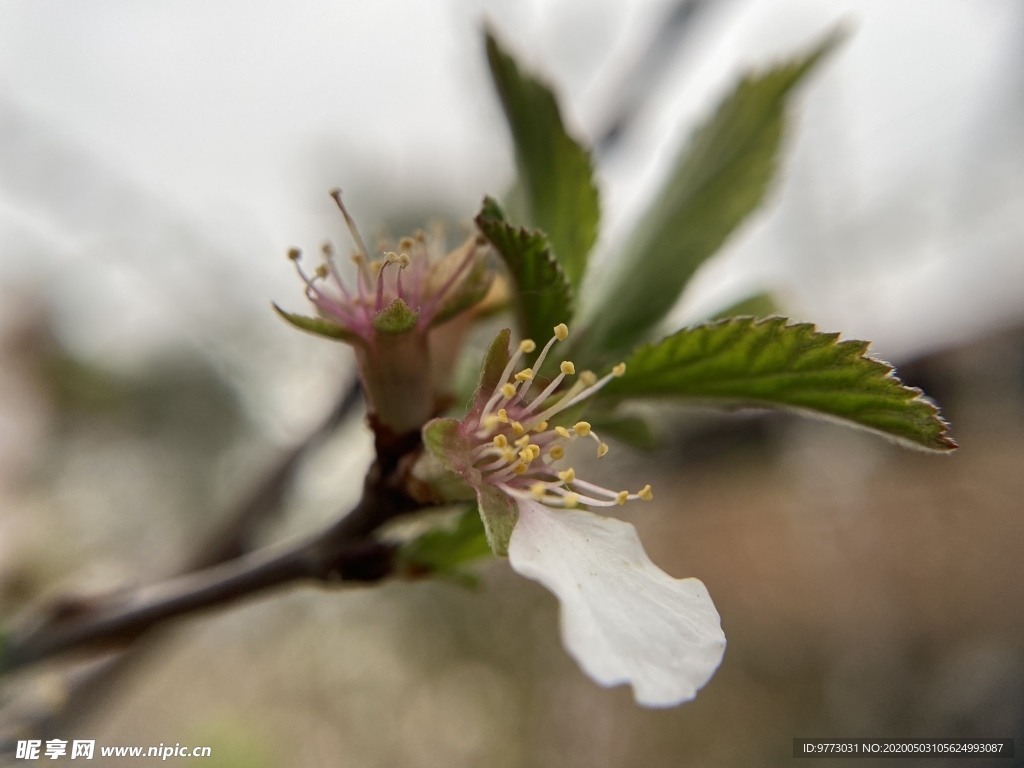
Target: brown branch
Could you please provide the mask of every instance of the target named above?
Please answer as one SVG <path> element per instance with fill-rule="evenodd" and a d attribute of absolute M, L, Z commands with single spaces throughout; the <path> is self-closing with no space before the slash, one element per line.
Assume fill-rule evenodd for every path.
<path fill-rule="evenodd" d="M 369 581 L 382 579 L 390 573 L 392 549 L 377 542 L 360 541 L 329 553 L 316 542 L 310 542 L 275 556 L 250 556 L 179 578 L 125 600 L 115 598 L 106 604 L 94 607 L 83 616 L 46 625 L 22 638 L 12 639 L 0 665 L 0 672 L 8 672 L 68 651 L 81 650 L 113 650 L 127 646 L 148 630 L 171 619 L 224 605 L 293 582 L 312 580 L 326 582 L 352 580 Z"/>
<path fill-rule="evenodd" d="M 55 616 L 36 628 L 10 637 L 0 664 L 0 673 L 7 673 L 63 653 L 88 650 L 114 650 L 127 647 L 147 631 L 174 618 L 220 606 L 294 582 L 379 581 L 394 572 L 394 547 L 376 540 L 372 534 L 390 518 L 423 506 L 405 494 L 401 458 L 418 445 L 418 434 L 394 437 L 377 428 L 377 460 L 366 477 L 362 499 L 350 513 L 305 541 L 275 554 L 258 553 L 179 577 L 156 587 L 146 588 L 126 597 L 118 595 L 95 601 L 76 613 Z"/>
<path fill-rule="evenodd" d="M 196 549 L 186 560 L 181 574 L 212 567 L 251 552 L 261 529 L 280 512 L 286 492 L 305 456 L 351 417 L 363 401 L 358 379 L 353 378 L 325 419 L 272 466 L 262 473 L 258 482 L 222 517 L 223 521 Z M 64 677 L 64 692 L 59 705 L 19 720 L 12 732 L 38 737 L 64 731 L 81 716 L 92 711 L 111 691 L 115 682 L 158 644 L 163 634 L 158 632 L 144 642 L 133 642 L 110 656 L 81 668 L 66 671 Z M 0 736 L 0 754 L 14 750 L 5 740 L 6 729 Z M 0 721 L 5 714 L 8 703 L 0 706 Z"/>

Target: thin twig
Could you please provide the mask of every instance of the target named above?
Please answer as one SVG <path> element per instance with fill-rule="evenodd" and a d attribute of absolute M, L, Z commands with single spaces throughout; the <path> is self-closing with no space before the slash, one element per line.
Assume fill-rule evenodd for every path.
<path fill-rule="evenodd" d="M 178 578 L 125 599 L 117 596 L 94 606 L 83 615 L 48 623 L 24 636 L 12 638 L 0 663 L 0 672 L 6 673 L 69 651 L 84 650 L 110 650 L 127 646 L 148 630 L 171 619 L 223 605 L 294 582 L 376 581 L 391 573 L 393 548 L 376 541 L 346 536 L 344 526 L 333 526 L 308 540 L 274 555 L 257 554 L 241 558 Z M 365 499 L 342 522 L 368 514 Z"/>
<path fill-rule="evenodd" d="M 77 613 L 54 616 L 38 627 L 10 637 L 0 662 L 0 673 L 6 673 L 75 650 L 108 650 L 127 647 L 145 632 L 171 619 L 226 604 L 293 582 L 379 581 L 393 572 L 394 548 L 373 538 L 375 530 L 396 516 L 423 506 L 405 493 L 400 460 L 419 445 L 419 433 L 400 436 L 390 435 L 376 424 L 377 458 L 366 477 L 362 499 L 350 513 L 306 540 L 281 552 L 254 554 L 174 579 L 159 586 L 141 590 L 126 598 L 119 595 L 93 602 Z"/>
<path fill-rule="evenodd" d="M 358 381 L 355 377 L 345 389 L 328 416 L 303 440 L 297 444 L 271 468 L 262 474 L 260 480 L 224 517 L 224 522 L 187 559 L 180 573 L 184 574 L 218 565 L 251 552 L 260 530 L 279 513 L 287 490 L 297 469 L 307 455 L 353 415 L 363 400 Z M 39 737 L 65 731 L 82 716 L 94 710 L 113 689 L 117 681 L 158 645 L 165 635 L 160 631 L 143 643 L 134 642 L 109 656 L 90 665 L 65 672 L 60 702 L 28 717 L 20 718 L 16 729 L 18 733 Z M 13 749 L 0 733 L 0 754 Z"/>

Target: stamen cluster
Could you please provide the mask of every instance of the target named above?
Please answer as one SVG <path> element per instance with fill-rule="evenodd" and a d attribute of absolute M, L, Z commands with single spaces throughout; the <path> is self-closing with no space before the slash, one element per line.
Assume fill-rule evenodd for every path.
<path fill-rule="evenodd" d="M 328 242 L 322 249 L 323 260 L 310 276 L 301 266 L 301 251 L 292 248 L 288 253 L 306 287 L 305 294 L 323 316 L 369 342 L 377 330 L 373 319 L 398 300 L 416 314 L 415 329 L 422 331 L 433 325 L 444 305 L 450 301 L 481 256 L 479 241 L 471 240 L 445 258 L 440 243 L 428 238 L 424 231 L 417 231 L 413 237 L 403 237 L 399 242 L 399 252 L 385 251 L 381 258 L 373 259 L 342 201 L 340 190 L 330 192 L 343 216 L 356 248 L 350 257 L 357 270 L 354 288 L 349 287 L 341 276 L 333 248 Z"/>
<path fill-rule="evenodd" d="M 560 426 L 549 427 L 549 422 L 560 413 L 595 394 L 612 379 L 625 373 L 625 363 L 614 366 L 611 372 L 599 380 L 592 371 L 583 371 L 569 388 L 560 390 L 565 378 L 576 374 L 575 366 L 570 360 L 561 362 L 558 373 L 543 390 L 528 400 L 527 396 L 552 347 L 569 336 L 568 326 L 561 324 L 554 328 L 554 335 L 544 347 L 534 364 L 513 374 L 522 357 L 535 351 L 536 343 L 528 339 L 520 343 L 475 422 L 465 425 L 470 436 L 479 442 L 472 454 L 473 468 L 480 472 L 483 480 L 515 498 L 535 500 L 552 507 L 571 508 L 583 504 L 589 506 L 611 506 L 638 499 L 649 500 L 653 497 L 649 484 L 633 494 L 628 491 L 613 491 L 577 478 L 573 467 L 559 470 L 553 465 L 564 458 L 568 444 L 580 438 L 591 438 L 596 444 L 597 457 L 603 457 L 610 450 L 586 421 L 578 421 L 572 427 Z"/>

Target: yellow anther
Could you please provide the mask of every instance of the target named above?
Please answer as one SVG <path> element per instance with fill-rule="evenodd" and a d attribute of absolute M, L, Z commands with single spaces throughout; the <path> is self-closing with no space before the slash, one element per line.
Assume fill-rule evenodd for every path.
<path fill-rule="evenodd" d="M 288 259 L 295 261 L 299 260 L 301 257 L 301 250 L 293 247 L 288 250 L 287 255 Z"/>
<path fill-rule="evenodd" d="M 516 389 L 514 385 L 510 383 L 505 383 L 500 389 L 501 394 L 506 398 L 511 399 L 515 395 Z"/>
<path fill-rule="evenodd" d="M 507 447 L 508 443 L 506 436 L 502 434 L 498 434 L 493 438 L 493 443 L 496 448 L 503 448 Z"/>
<path fill-rule="evenodd" d="M 524 474 L 529 470 L 526 464 L 521 463 L 516 465 L 512 472 L 517 475 L 522 475 Z"/>
<path fill-rule="evenodd" d="M 585 421 L 581 421 L 574 424 L 573 430 L 577 435 L 582 436 L 586 436 L 590 434 L 591 430 L 591 424 Z"/>
<path fill-rule="evenodd" d="M 612 372 L 615 377 L 619 377 L 623 376 L 626 370 L 626 366 L 624 362 L 621 362 L 612 368 Z"/>
<path fill-rule="evenodd" d="M 400 258 L 396 252 L 388 251 L 383 254 L 384 258 L 382 261 L 385 263 L 391 263 L 396 261 Z"/>
<path fill-rule="evenodd" d="M 384 265 L 384 260 L 375 260 L 370 263 L 371 270 L 375 276 L 379 274 Z"/>
<path fill-rule="evenodd" d="M 421 243 L 421 244 L 425 242 L 427 238 L 425 231 L 421 230 L 416 230 L 413 235 L 416 242 Z"/>
<path fill-rule="evenodd" d="M 643 500 L 651 500 L 653 497 L 651 486 L 648 484 L 643 487 L 638 493 L 639 498 Z"/>
<path fill-rule="evenodd" d="M 484 426 L 487 431 L 491 431 L 495 429 L 501 421 L 498 416 L 492 414 L 484 418 Z"/>
<path fill-rule="evenodd" d="M 539 433 L 543 432 L 547 429 L 548 425 L 548 421 L 543 421 L 535 427 L 532 431 Z"/>
<path fill-rule="evenodd" d="M 526 368 L 521 371 L 515 374 L 515 379 L 520 382 L 525 382 L 533 379 L 534 374 L 532 368 Z"/>
<path fill-rule="evenodd" d="M 530 437 L 529 435 L 525 435 L 515 440 L 515 445 L 520 448 L 524 448 L 529 445 Z"/>
<path fill-rule="evenodd" d="M 327 265 L 321 264 L 316 267 L 315 274 L 319 279 L 324 279 L 328 276 L 329 272 Z"/>
<path fill-rule="evenodd" d="M 575 368 L 574 364 L 570 361 L 563 361 L 560 365 L 560 370 L 562 374 L 567 375 L 571 375 L 575 373 Z"/>
<path fill-rule="evenodd" d="M 563 458 L 565 454 L 564 447 L 560 446 L 554 446 L 549 450 L 549 454 L 553 460 L 559 460 Z"/>
<path fill-rule="evenodd" d="M 529 339 L 525 339 L 520 342 L 519 347 L 520 352 L 527 353 L 533 352 L 536 348 L 536 344 L 533 340 Z"/>
<path fill-rule="evenodd" d="M 615 502 L 619 505 L 623 505 L 627 500 L 629 495 L 628 491 L 622 491 L 617 494 L 615 498 Z"/>
<path fill-rule="evenodd" d="M 531 495 L 538 499 L 543 498 L 546 493 L 547 489 L 547 485 L 542 482 L 537 482 L 532 485 L 530 491 Z"/>
<path fill-rule="evenodd" d="M 587 387 L 591 386 L 595 384 L 597 380 L 597 376 L 593 371 L 585 370 L 580 375 L 579 381 L 585 386 Z"/>
<path fill-rule="evenodd" d="M 520 450 L 518 454 L 521 461 L 528 464 L 534 460 L 534 455 L 532 451 L 529 447 Z"/>
<path fill-rule="evenodd" d="M 324 242 L 321 247 L 321 250 L 324 255 L 329 258 L 333 255 L 334 251 L 332 244 L 329 242 Z"/>
<path fill-rule="evenodd" d="M 411 260 L 407 253 L 402 252 L 397 260 L 401 268 L 405 268 L 409 266 L 411 262 Z"/>
<path fill-rule="evenodd" d="M 513 434 L 518 437 L 524 434 L 526 430 L 525 429 L 520 422 L 516 421 L 511 422 Z"/>
<path fill-rule="evenodd" d="M 575 473 L 573 467 L 568 469 L 557 473 L 559 478 L 565 483 L 572 483 L 575 479 Z"/>
<path fill-rule="evenodd" d="M 600 442 L 597 451 L 597 457 L 600 458 L 606 455 L 609 451 L 609 447 L 605 442 Z"/>
<path fill-rule="evenodd" d="M 400 239 L 399 246 L 400 250 L 406 251 L 411 250 L 414 246 L 414 240 L 407 236 Z"/>
<path fill-rule="evenodd" d="M 540 455 L 541 451 L 539 446 L 535 444 L 531 444 L 526 448 L 531 451 L 533 456 L 533 459 L 537 459 Z"/>
<path fill-rule="evenodd" d="M 562 341 L 566 339 L 569 334 L 569 330 L 566 324 L 562 323 L 554 327 L 553 331 L 556 339 Z"/>
<path fill-rule="evenodd" d="M 556 433 L 560 436 L 564 438 L 570 438 L 571 434 L 568 429 L 562 426 L 556 426 L 554 429 Z"/>
<path fill-rule="evenodd" d="M 506 409 L 499 409 L 497 416 L 498 421 L 502 423 L 510 423 L 508 418 Z"/>
<path fill-rule="evenodd" d="M 511 447 L 507 447 L 503 449 L 502 456 L 503 460 L 507 463 L 513 462 L 516 458 L 516 453 Z"/>
<path fill-rule="evenodd" d="M 365 262 L 365 258 L 362 254 L 358 252 L 351 253 L 350 259 L 352 263 L 358 266 L 362 266 Z"/>
<path fill-rule="evenodd" d="M 563 506 L 566 508 L 573 508 L 577 506 L 579 502 L 579 498 L 578 494 L 570 492 L 566 494 L 563 498 Z"/>

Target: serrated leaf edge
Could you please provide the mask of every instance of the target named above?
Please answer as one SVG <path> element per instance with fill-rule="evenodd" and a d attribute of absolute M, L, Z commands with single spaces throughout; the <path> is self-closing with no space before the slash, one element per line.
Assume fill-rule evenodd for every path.
<path fill-rule="evenodd" d="M 792 322 L 784 317 L 757 318 L 752 316 L 742 316 L 688 326 L 660 340 L 643 344 L 635 348 L 627 359 L 644 352 L 652 351 L 667 339 L 680 333 L 705 328 L 713 329 L 728 325 L 740 327 L 759 328 L 766 325 L 776 326 L 782 329 L 803 329 L 819 336 L 834 347 L 857 348 L 857 359 L 871 363 L 875 366 L 881 380 L 892 380 L 907 395 L 906 402 L 924 405 L 941 430 L 932 438 L 943 447 L 931 446 L 832 414 L 812 409 L 767 401 L 731 399 L 733 403 L 751 403 L 750 407 L 790 411 L 869 432 L 883 437 L 902 446 L 928 453 L 948 454 L 957 449 L 959 444 L 948 434 L 950 426 L 943 416 L 937 404 L 919 388 L 906 385 L 899 377 L 895 367 L 888 362 L 867 353 L 870 342 L 856 339 L 839 340 L 841 333 L 819 331 L 814 323 L 802 322 Z M 680 396 L 692 403 L 721 403 L 717 398 L 707 398 Z M 628 394 L 616 395 L 613 388 L 609 386 L 607 394 L 610 398 L 620 400 L 632 397 Z M 638 398 L 648 397 L 665 398 L 673 395 L 662 394 L 658 395 L 634 395 Z"/>
<path fill-rule="evenodd" d="M 499 204 L 493 198 L 486 196 L 479 212 L 473 221 L 499 254 L 517 288 L 521 293 L 522 287 L 513 268 L 506 259 L 504 254 L 488 233 L 484 226 L 494 225 L 502 228 L 506 234 L 512 237 L 529 238 L 540 236 L 545 240 L 541 255 L 547 265 L 551 266 L 561 287 L 564 287 L 566 303 L 564 317 L 558 318 L 558 322 L 570 322 L 575 314 L 575 291 L 561 264 L 553 253 L 547 234 L 541 229 L 531 229 L 513 224 L 504 218 L 504 213 Z M 520 327 L 522 334 L 528 334 L 528 329 Z M 522 320 L 519 325 L 525 325 Z"/>

